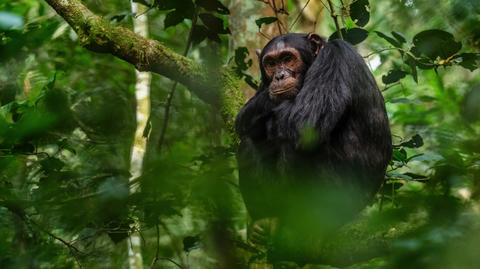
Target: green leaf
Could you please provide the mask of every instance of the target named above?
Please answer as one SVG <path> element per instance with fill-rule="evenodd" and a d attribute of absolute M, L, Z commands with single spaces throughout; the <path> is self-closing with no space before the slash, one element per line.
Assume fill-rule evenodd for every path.
<path fill-rule="evenodd" d="M 259 29 L 260 28 L 261 28 L 263 24 L 268 25 L 277 21 L 278 20 L 277 17 L 262 17 L 264 18 L 260 18 L 256 20 L 255 21 L 255 22 Z"/>
<path fill-rule="evenodd" d="M 230 32 L 228 28 L 224 28 L 224 21 L 220 18 L 208 13 L 202 13 L 198 15 L 202 21 L 209 31 L 216 34 L 229 34 Z"/>
<path fill-rule="evenodd" d="M 234 58 L 236 66 L 238 67 L 240 71 L 244 71 L 248 69 L 252 64 L 252 60 L 251 59 L 247 62 L 245 61 L 247 58 L 249 54 L 248 49 L 245 47 L 239 47 L 235 50 L 235 54 Z"/>
<path fill-rule="evenodd" d="M 24 23 L 23 17 L 20 16 L 13 13 L 7 12 L 0 12 L 0 28 L 1 30 L 20 29 L 23 27 Z"/>
<path fill-rule="evenodd" d="M 411 172 L 407 172 L 403 174 L 407 176 L 408 176 L 414 180 L 422 181 L 428 178 L 427 176 L 423 175 L 416 174 Z"/>
<path fill-rule="evenodd" d="M 195 6 L 192 0 L 156 0 L 154 4 L 154 6 L 158 8 L 160 10 L 170 10 L 174 9 L 175 13 L 170 16 L 180 17 L 188 19 L 192 19 L 195 13 Z M 170 20 L 174 22 L 179 20 L 179 18 L 175 19 L 172 18 L 168 20 Z M 174 25 L 178 24 L 177 22 L 176 24 L 172 24 Z"/>
<path fill-rule="evenodd" d="M 397 41 L 401 43 L 401 44 L 406 43 L 406 39 L 402 33 L 395 31 L 393 31 L 391 32 L 393 36 Z"/>
<path fill-rule="evenodd" d="M 194 10 L 195 6 L 192 0 L 155 0 L 154 2 L 154 6 L 155 6 L 160 10 L 167 10 L 176 9 L 180 11 L 180 12 L 189 13 Z"/>
<path fill-rule="evenodd" d="M 183 22 L 186 17 L 184 16 L 186 15 L 181 12 L 179 12 L 176 10 L 167 14 L 164 21 L 164 28 L 168 28 L 168 27 L 177 25 L 182 22 Z"/>
<path fill-rule="evenodd" d="M 201 7 L 205 9 L 205 10 L 212 11 L 216 12 L 220 14 L 226 15 L 230 14 L 230 10 L 219 1 L 217 0 L 197 0 L 196 4 Z"/>
<path fill-rule="evenodd" d="M 130 13 L 126 12 L 122 12 L 124 13 L 121 13 L 114 15 L 110 18 L 110 21 L 116 22 L 120 22 L 124 20 L 126 17 L 130 15 Z"/>
<path fill-rule="evenodd" d="M 194 27 L 193 25 L 192 36 L 192 44 L 195 45 L 199 44 L 200 43 L 207 38 L 207 35 L 208 31 L 206 27 L 202 25 L 195 25 Z"/>
<path fill-rule="evenodd" d="M 51 172 L 56 171 L 60 171 L 65 165 L 65 163 L 59 159 L 54 157 L 48 157 L 40 161 L 40 164 L 43 170 L 48 173 Z"/>
<path fill-rule="evenodd" d="M 357 28 L 347 29 L 343 28 L 341 30 L 344 40 L 348 42 L 353 45 L 359 44 L 360 43 L 365 40 L 368 36 L 368 31 L 365 30 L 361 28 Z M 339 39 L 338 31 L 335 31 L 329 38 L 329 40 Z"/>
<path fill-rule="evenodd" d="M 200 240 L 200 236 L 198 235 L 194 236 L 186 236 L 183 240 L 183 250 L 186 252 L 188 252 L 199 247 L 201 242 Z"/>
<path fill-rule="evenodd" d="M 407 158 L 407 154 L 405 150 L 406 149 L 394 149 L 393 153 L 392 158 L 394 161 L 405 162 Z"/>
<path fill-rule="evenodd" d="M 401 44 L 395 39 L 381 32 L 377 31 L 374 32 L 377 34 L 377 35 L 385 40 L 395 47 L 400 48 L 401 46 Z"/>
<path fill-rule="evenodd" d="M 414 58 L 410 55 L 409 54 L 405 54 L 406 56 L 405 63 L 410 66 L 410 74 L 413 78 L 416 83 L 418 83 L 418 75 L 416 62 Z"/>
<path fill-rule="evenodd" d="M 471 70 L 469 71 L 473 71 L 478 68 L 479 68 L 480 64 L 480 54 L 478 53 L 463 53 L 456 56 L 456 59 L 460 60 L 459 65 L 465 68 Z"/>
<path fill-rule="evenodd" d="M 475 122 L 480 121 L 480 88 L 476 87 L 467 92 L 467 93 L 464 98 L 461 107 L 461 114 L 464 119 L 468 122 L 472 123 Z"/>
<path fill-rule="evenodd" d="M 355 20 L 357 25 L 362 27 L 366 25 L 368 22 L 370 18 L 369 5 L 369 1 L 367 0 L 358 0 L 353 2 L 350 6 L 350 16 L 354 22 Z"/>
<path fill-rule="evenodd" d="M 404 71 L 396 69 L 392 70 L 390 70 L 387 75 L 382 76 L 382 82 L 385 84 L 389 84 L 394 83 L 405 77 L 408 73 Z"/>
<path fill-rule="evenodd" d="M 457 53 L 462 47 L 461 42 L 456 42 L 452 34 L 441 30 L 434 29 L 432 30 L 428 30 L 421 32 L 414 36 L 413 41 L 414 46 L 411 51 L 415 55 L 419 57 L 423 55 L 431 59 L 431 60 L 435 60 L 438 58 L 443 59 L 447 59 Z"/>
<path fill-rule="evenodd" d="M 410 99 L 406 98 L 394 98 L 389 101 L 389 103 L 395 103 L 410 104 L 414 102 Z"/>
<path fill-rule="evenodd" d="M 400 144 L 400 146 L 410 148 L 418 148 L 424 145 L 423 138 L 418 134 L 416 134 L 409 140 Z"/>

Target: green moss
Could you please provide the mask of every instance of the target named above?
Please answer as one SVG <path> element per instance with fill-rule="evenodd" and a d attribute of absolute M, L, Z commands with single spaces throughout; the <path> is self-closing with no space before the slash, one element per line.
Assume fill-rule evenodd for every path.
<path fill-rule="evenodd" d="M 222 80 L 221 105 L 222 103 L 221 111 L 226 127 L 232 138 L 232 142 L 235 144 L 238 144 L 239 140 L 235 133 L 234 129 L 234 125 L 236 116 L 245 102 L 245 97 L 243 93 L 240 89 L 240 80 L 234 74 L 231 70 L 226 70 L 228 71 L 222 72 Z"/>

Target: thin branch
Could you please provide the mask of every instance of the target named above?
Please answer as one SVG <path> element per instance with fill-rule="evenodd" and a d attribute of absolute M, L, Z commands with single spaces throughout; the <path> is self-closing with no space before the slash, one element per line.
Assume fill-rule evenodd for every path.
<path fill-rule="evenodd" d="M 342 40 L 344 39 L 341 30 L 338 20 L 338 16 L 335 11 L 333 5 L 332 0 L 328 0 L 328 2 L 330 9 L 330 14 L 333 20 L 334 20 L 335 26 L 337 30 L 339 36 Z"/>
<path fill-rule="evenodd" d="M 277 19 L 276 23 L 278 28 L 279 32 L 280 35 L 284 33 L 283 32 L 281 25 L 281 23 L 278 13 L 278 9 L 277 11 L 275 0 L 271 0 L 272 2 L 271 6 L 274 12 L 275 16 Z"/>
<path fill-rule="evenodd" d="M 301 16 L 302 16 L 303 12 L 310 2 L 312 0 L 308 0 L 303 7 L 299 12 L 297 16 L 293 22 L 290 26 L 289 29 L 293 29 L 292 28 L 297 22 Z"/>
<path fill-rule="evenodd" d="M 157 262 L 160 258 L 159 256 L 160 248 L 160 237 L 159 226 L 158 221 L 155 225 L 156 231 L 156 247 L 155 256 L 152 262 L 150 267 L 153 269 Z"/>
<path fill-rule="evenodd" d="M 28 219 L 25 215 L 25 217 L 21 219 L 26 223 L 30 223 L 37 227 L 38 229 L 49 236 L 55 240 L 59 241 L 61 243 L 66 246 L 69 251 L 76 262 L 80 268 L 83 268 L 79 260 L 78 261 L 77 253 L 83 254 L 82 253 L 84 252 L 82 252 L 77 248 L 73 245 L 65 240 L 57 236 L 51 232 L 47 230 L 38 224 L 34 221 L 30 219 Z"/>
<path fill-rule="evenodd" d="M 158 149 L 158 153 L 162 153 L 161 152 L 165 138 L 166 131 L 168 126 L 170 111 L 170 107 L 171 109 L 172 102 L 176 89 L 178 83 L 175 81 L 169 93 L 164 110 L 164 119 L 157 148 Z M 196 24 L 198 16 L 197 11 L 195 11 L 192 20 L 192 26 L 188 35 L 186 47 L 184 51 L 183 56 L 187 55 L 192 44 L 193 29 Z"/>
<path fill-rule="evenodd" d="M 402 49 L 394 47 L 387 47 L 389 48 L 385 48 L 375 51 L 374 51 L 362 57 L 366 59 L 367 59 L 372 56 L 376 54 L 378 54 L 382 52 L 392 50 L 396 50 L 403 51 Z"/>
<path fill-rule="evenodd" d="M 185 269 L 185 267 L 184 267 L 180 264 L 174 260 L 170 258 L 164 257 L 160 257 L 159 260 L 166 260 L 170 262 L 178 267 L 182 269 Z"/>

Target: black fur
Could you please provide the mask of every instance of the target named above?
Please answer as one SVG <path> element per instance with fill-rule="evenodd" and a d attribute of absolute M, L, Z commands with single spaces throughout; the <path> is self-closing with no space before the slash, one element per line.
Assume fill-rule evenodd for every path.
<path fill-rule="evenodd" d="M 296 98 L 278 103 L 271 102 L 268 93 L 268 83 L 261 65 L 262 82 L 256 95 L 248 101 L 237 116 L 236 129 L 241 139 L 238 155 L 241 191 L 252 220 L 274 217 L 279 219 L 279 244 L 276 248 L 280 254 L 295 259 L 308 259 L 308 249 L 316 236 L 323 236 L 349 219 L 362 209 L 378 190 L 384 179 L 386 167 L 391 157 L 391 135 L 383 98 L 370 71 L 362 58 L 351 45 L 341 40 L 327 41 L 316 58 L 305 34 L 288 34 L 274 38 L 262 51 L 263 56 L 276 42 L 283 41 L 287 45 L 298 49 L 307 68 L 303 85 Z M 298 231 L 311 229 L 312 225 L 326 231 Z"/>

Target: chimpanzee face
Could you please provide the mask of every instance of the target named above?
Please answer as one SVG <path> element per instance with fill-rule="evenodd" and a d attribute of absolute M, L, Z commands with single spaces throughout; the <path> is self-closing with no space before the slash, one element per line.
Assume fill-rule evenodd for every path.
<path fill-rule="evenodd" d="M 305 71 L 305 64 L 301 58 L 299 51 L 291 47 L 285 47 L 283 42 L 279 42 L 276 49 L 268 53 L 263 57 L 262 62 L 267 78 L 271 81 L 268 89 L 270 96 L 274 99 L 286 99 L 294 97 L 298 92 L 300 90 L 303 79 L 303 74 Z"/>
<path fill-rule="evenodd" d="M 318 35 L 312 34 L 305 35 L 297 34 L 289 34 L 275 38 L 265 47 L 260 55 L 261 65 L 264 83 L 268 88 L 270 98 L 275 101 L 294 98 L 298 93 L 302 87 L 304 77 L 306 72 L 320 49 L 321 39 Z"/>

